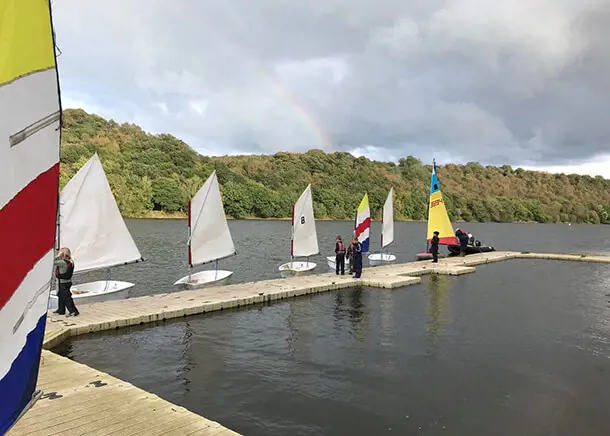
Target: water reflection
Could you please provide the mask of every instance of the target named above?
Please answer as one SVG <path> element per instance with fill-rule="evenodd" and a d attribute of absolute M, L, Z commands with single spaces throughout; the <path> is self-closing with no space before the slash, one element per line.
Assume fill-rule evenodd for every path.
<path fill-rule="evenodd" d="M 394 345 L 394 341 L 395 335 L 393 314 L 394 310 L 394 303 L 392 291 L 381 291 L 379 296 L 378 296 L 380 312 L 380 345 L 390 347 Z"/>
<path fill-rule="evenodd" d="M 450 277 L 442 275 L 431 275 L 428 279 L 426 285 L 427 311 L 428 320 L 426 326 L 427 336 L 429 343 L 428 353 L 433 353 L 436 349 L 438 340 L 442 331 L 443 326 L 446 321 L 444 316 L 447 309 L 448 299 L 448 294 L 453 282 Z"/>
<path fill-rule="evenodd" d="M 194 366 L 194 361 L 191 354 L 193 331 L 189 322 L 188 321 L 184 323 L 184 330 L 181 341 L 181 348 L 180 357 L 178 360 L 179 366 L 177 370 L 177 377 L 184 388 L 184 394 L 190 392 L 190 386 L 191 382 L 188 376 L 188 374 Z"/>
<path fill-rule="evenodd" d="M 289 328 L 288 339 L 289 351 L 292 356 L 302 352 L 307 354 L 311 353 L 315 335 L 313 329 L 316 322 L 316 317 L 312 315 L 312 300 L 309 295 L 307 303 L 302 305 L 288 304 L 288 313 L 286 319 L 286 323 Z"/>
<path fill-rule="evenodd" d="M 347 316 L 351 328 L 351 332 L 355 339 L 360 342 L 364 342 L 368 328 L 368 319 L 367 308 L 364 301 L 366 293 L 360 288 L 347 291 L 338 291 L 334 299 L 333 316 L 335 323 L 335 328 L 341 330 L 344 326 L 343 322 Z M 347 299 L 347 305 L 344 303 Z"/>

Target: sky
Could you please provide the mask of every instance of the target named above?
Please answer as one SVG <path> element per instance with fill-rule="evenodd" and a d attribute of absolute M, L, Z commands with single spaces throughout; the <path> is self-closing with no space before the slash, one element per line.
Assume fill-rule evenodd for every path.
<path fill-rule="evenodd" d="M 301 152 L 315 147 L 329 152 L 344 151 L 387 162 L 411 155 L 429 163 L 434 156 L 439 164 L 477 161 L 487 165 L 509 165 L 548 171 L 610 176 L 610 2 L 606 0 L 235 0 L 106 0 L 102 1 L 53 0 L 63 107 L 78 107 L 120 122 L 133 122 L 154 133 L 172 133 L 203 154 L 216 155 L 286 151 Z"/>

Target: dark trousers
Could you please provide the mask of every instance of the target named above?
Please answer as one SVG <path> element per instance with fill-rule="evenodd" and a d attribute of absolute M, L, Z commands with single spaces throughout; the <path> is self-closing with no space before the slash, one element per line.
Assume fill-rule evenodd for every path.
<path fill-rule="evenodd" d="M 354 276 L 355 278 L 359 278 L 361 277 L 362 269 L 362 257 L 361 255 L 359 256 L 355 256 L 353 260 L 353 271 L 355 275 Z"/>
<path fill-rule="evenodd" d="M 432 249 L 431 252 L 433 259 L 433 263 L 437 263 L 438 261 L 438 249 Z"/>
<path fill-rule="evenodd" d="M 339 274 L 344 275 L 345 269 L 345 254 L 336 254 L 336 274 Z"/>
<path fill-rule="evenodd" d="M 70 289 L 73 283 L 69 282 L 67 283 L 60 283 L 57 295 L 58 297 L 58 307 L 57 312 L 60 314 L 65 314 L 66 307 L 70 313 L 79 313 L 72 298 L 72 295 Z"/>

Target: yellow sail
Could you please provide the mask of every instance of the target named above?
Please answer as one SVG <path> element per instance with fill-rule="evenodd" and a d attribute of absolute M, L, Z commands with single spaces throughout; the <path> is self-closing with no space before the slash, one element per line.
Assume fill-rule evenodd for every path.
<path fill-rule="evenodd" d="M 436 173 L 436 164 L 434 161 L 431 181 L 429 207 L 427 238 L 428 242 L 431 240 L 435 231 L 439 231 L 439 243 L 443 245 L 448 245 L 459 244 L 455 234 L 444 203 L 442 194 Z"/>

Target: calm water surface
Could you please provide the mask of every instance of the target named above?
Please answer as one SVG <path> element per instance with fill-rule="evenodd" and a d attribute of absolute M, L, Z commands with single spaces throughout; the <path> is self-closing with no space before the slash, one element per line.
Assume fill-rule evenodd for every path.
<path fill-rule="evenodd" d="M 365 289 L 333 292 L 260 306 L 191 317 L 187 319 L 85 336 L 63 344 L 56 351 L 123 379 L 247 435 L 570 435 L 610 435 L 610 370 L 610 267 L 600 264 L 517 260 L 478 267 L 476 274 L 458 277 L 432 276 L 419 285 L 397 290 Z M 556 251 L 608 251 L 602 227 L 476 225 L 476 232 L 502 248 Z M 233 222 L 232 230 L 243 237 L 242 252 L 261 252 L 257 257 L 235 259 L 234 271 L 248 270 L 249 278 L 274 275 L 268 271 L 284 259 L 281 251 L 269 253 L 274 244 L 288 241 L 274 230 L 290 227 L 281 223 L 253 223 L 257 231 L 248 231 L 248 223 Z M 144 251 L 161 246 L 167 254 L 148 269 L 158 275 L 156 289 L 173 280 L 154 268 L 174 269 L 180 248 L 168 229 L 181 233 L 176 222 L 139 222 L 131 225 Z M 424 225 L 401 225 L 396 252 L 403 256 L 418 251 L 407 243 L 423 233 Z M 347 235 L 349 223 L 320 223 L 327 241 L 344 228 Z M 255 246 L 268 235 L 264 251 Z"/>
<path fill-rule="evenodd" d="M 186 220 L 128 220 L 127 224 L 146 262 L 113 269 L 112 278 L 126 280 L 136 284 L 129 296 L 137 296 L 171 291 L 173 282 L 187 274 L 186 229 Z M 474 224 L 459 224 L 488 244 L 500 250 L 594 253 L 610 253 L 610 226 L 580 225 L 498 224 Z M 289 221 L 232 221 L 228 223 L 239 255 L 220 261 L 220 268 L 234 271 L 233 283 L 279 278 L 278 265 L 289 260 L 291 226 Z M 392 252 L 397 255 L 399 261 L 412 261 L 418 252 L 425 251 L 426 223 L 401 223 L 395 223 L 395 242 L 390 247 Z M 328 272 L 325 256 L 333 254 L 335 237 L 340 233 L 345 239 L 352 236 L 353 222 L 338 222 L 320 221 L 316 223 L 321 254 L 311 259 L 318 264 L 316 272 Z M 381 224 L 373 222 L 371 232 L 371 250 L 379 250 Z M 75 277 L 75 283 L 104 278 L 102 271 Z"/>

